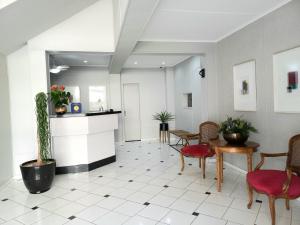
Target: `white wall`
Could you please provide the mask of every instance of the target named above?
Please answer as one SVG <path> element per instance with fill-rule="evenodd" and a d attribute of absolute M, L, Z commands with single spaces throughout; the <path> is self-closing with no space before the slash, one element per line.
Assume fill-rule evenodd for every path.
<path fill-rule="evenodd" d="M 7 62 L 9 78 L 10 105 L 11 127 L 12 139 L 13 161 L 13 175 L 20 174 L 19 168 L 19 164 L 25 161 L 33 158 L 35 153 L 35 145 L 34 126 L 35 120 L 34 115 L 34 111 L 32 103 L 32 96 L 30 72 L 30 61 L 28 53 L 28 47 L 24 47 L 19 50 L 11 54 L 7 58 Z"/>
<path fill-rule="evenodd" d="M 202 79 L 198 73 L 201 66 L 201 56 L 194 56 L 181 63 L 176 66 L 174 70 L 175 78 L 175 94 L 176 116 L 176 129 L 181 129 L 193 132 L 198 132 L 199 124 L 204 121 L 208 120 L 207 97 L 207 78 Z M 184 106 L 184 98 L 183 96 L 187 93 L 192 93 L 192 108 L 188 108 Z"/>
<path fill-rule="evenodd" d="M 10 118 L 9 97 L 9 93 L 8 78 L 7 73 L 6 58 L 0 53 L 0 100 L 1 104 L 0 117 L 0 144 L 1 142 L 0 151 L 0 185 L 10 178 L 12 175 L 12 156 L 11 139 Z"/>
<path fill-rule="evenodd" d="M 141 136 L 142 140 L 155 139 L 159 138 L 159 122 L 152 119 L 152 115 L 158 112 L 160 112 L 168 109 L 169 111 L 174 112 L 172 108 L 173 103 L 171 102 L 167 104 L 167 98 L 172 102 L 169 92 L 173 92 L 172 88 L 166 89 L 167 86 L 171 87 L 175 84 L 167 84 L 166 74 L 164 70 L 158 69 L 129 69 L 122 71 L 121 76 L 121 82 L 122 86 L 127 83 L 138 83 L 140 90 L 140 102 L 141 124 Z M 174 75 L 169 74 L 168 82 L 172 82 L 172 76 Z M 171 130 L 174 127 L 174 123 L 170 123 Z M 167 105 L 171 106 L 167 109 Z"/>
<path fill-rule="evenodd" d="M 47 76 L 46 51 L 83 51 L 114 52 L 113 8 L 111 0 L 101 0 L 61 23 L 30 40 L 26 46 L 8 56 L 8 71 L 10 90 L 10 100 L 15 104 L 11 104 L 12 145 L 13 153 L 14 176 L 20 176 L 20 172 L 18 166 L 20 163 L 30 159 L 36 158 L 35 154 L 36 144 L 35 138 L 36 136 L 34 106 L 34 97 L 38 91 L 42 91 L 47 92 Z"/>

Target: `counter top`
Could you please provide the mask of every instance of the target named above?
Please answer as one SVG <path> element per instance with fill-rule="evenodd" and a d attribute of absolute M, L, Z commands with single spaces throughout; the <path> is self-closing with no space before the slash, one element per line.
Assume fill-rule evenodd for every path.
<path fill-rule="evenodd" d="M 77 117 L 94 116 L 102 115 L 117 114 L 121 113 L 121 111 L 111 111 L 113 112 L 107 111 L 102 112 L 98 111 L 100 112 L 95 112 L 79 113 L 67 113 L 63 115 L 59 116 L 60 115 L 50 115 L 50 118 L 60 118 Z"/>

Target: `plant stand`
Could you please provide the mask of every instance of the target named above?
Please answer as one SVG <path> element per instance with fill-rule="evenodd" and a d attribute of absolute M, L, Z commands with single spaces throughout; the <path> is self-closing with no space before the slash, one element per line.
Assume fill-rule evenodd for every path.
<path fill-rule="evenodd" d="M 160 142 L 165 143 L 167 142 L 167 137 L 168 139 L 168 143 L 170 140 L 170 135 L 168 131 L 169 131 L 169 124 L 167 123 L 160 123 L 159 136 Z"/>
<path fill-rule="evenodd" d="M 159 134 L 160 138 L 160 142 L 165 143 L 167 143 L 167 140 L 169 144 L 170 140 L 170 133 L 167 131 L 160 131 Z"/>

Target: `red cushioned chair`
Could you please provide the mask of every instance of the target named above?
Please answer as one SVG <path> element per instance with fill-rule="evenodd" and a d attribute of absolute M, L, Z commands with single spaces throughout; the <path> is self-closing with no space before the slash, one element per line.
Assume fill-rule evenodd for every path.
<path fill-rule="evenodd" d="M 289 211 L 289 200 L 295 199 L 300 197 L 300 134 L 291 138 L 289 142 L 289 149 L 288 153 L 277 153 L 275 154 L 261 153 L 261 161 L 258 165 L 253 172 L 249 172 L 247 175 L 247 179 L 249 194 L 249 200 L 248 207 L 250 210 L 253 200 L 253 190 L 257 191 L 256 192 L 268 195 L 272 222 L 272 225 L 275 225 L 275 199 L 282 198 L 286 200 L 286 207 Z M 281 157 L 283 156 L 287 156 L 286 171 L 274 170 L 260 170 L 264 162 L 265 157 Z"/>
<path fill-rule="evenodd" d="M 213 122 L 208 121 L 201 124 L 200 123 L 199 129 L 199 133 L 197 134 L 189 135 L 185 137 L 186 141 L 186 146 L 184 146 L 181 150 L 181 158 L 182 166 L 181 171 L 185 170 L 184 169 L 184 156 L 189 157 L 199 158 L 199 166 L 201 169 L 201 163 L 202 165 L 203 178 L 205 178 L 205 166 L 206 158 L 214 156 L 215 152 L 210 148 L 209 144 L 209 140 L 214 140 L 219 138 L 218 131 L 219 133 L 219 125 Z M 196 145 L 189 145 L 189 140 L 192 140 L 196 138 L 194 137 L 198 137 L 199 143 Z"/>

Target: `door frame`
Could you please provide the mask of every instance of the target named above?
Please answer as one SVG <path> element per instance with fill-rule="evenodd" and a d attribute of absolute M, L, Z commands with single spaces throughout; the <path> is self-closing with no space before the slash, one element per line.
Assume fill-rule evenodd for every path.
<path fill-rule="evenodd" d="M 141 117 L 141 109 L 140 92 L 140 84 L 135 82 L 130 82 L 126 83 L 122 83 L 122 107 L 123 123 L 123 138 L 124 142 L 132 142 L 130 141 L 126 141 L 126 132 L 125 115 L 125 105 L 124 90 L 125 90 L 124 86 L 127 85 L 137 85 L 138 92 L 139 96 L 138 95 L 139 99 L 139 121 L 140 127 L 139 131 L 140 135 L 140 140 L 131 140 L 134 141 L 141 141 L 142 139 L 142 135 L 141 128 L 142 124 Z"/>

